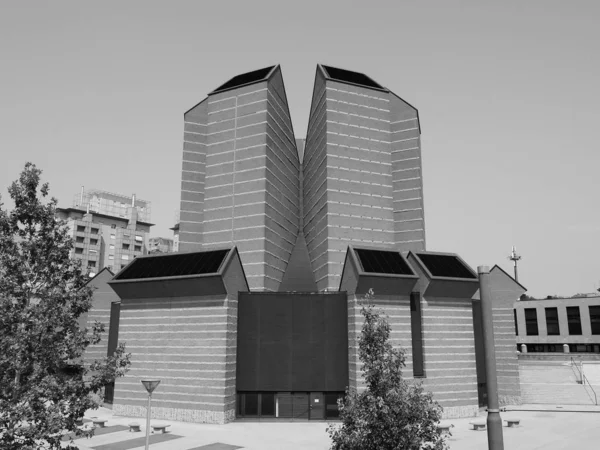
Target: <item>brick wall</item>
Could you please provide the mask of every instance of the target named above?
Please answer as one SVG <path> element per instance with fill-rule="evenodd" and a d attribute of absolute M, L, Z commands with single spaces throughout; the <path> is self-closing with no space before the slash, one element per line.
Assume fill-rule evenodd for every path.
<path fill-rule="evenodd" d="M 153 395 L 152 414 L 154 418 L 205 423 L 225 423 L 235 418 L 235 359 L 237 312 L 237 299 L 224 296 L 181 298 L 122 299 L 119 336 L 119 340 L 126 343 L 128 352 L 132 352 L 132 363 L 130 373 L 116 381 L 113 411 L 118 415 L 141 417 L 146 415 L 147 394 L 140 381 L 145 378 L 157 378 L 162 382 Z"/>
<path fill-rule="evenodd" d="M 471 299 L 437 298 L 428 298 L 422 297 L 422 301 L 424 356 L 426 378 L 423 381 L 424 386 L 434 393 L 434 397 L 444 408 L 444 417 L 451 418 L 475 416 L 478 412 L 478 399 L 476 361 Z"/>

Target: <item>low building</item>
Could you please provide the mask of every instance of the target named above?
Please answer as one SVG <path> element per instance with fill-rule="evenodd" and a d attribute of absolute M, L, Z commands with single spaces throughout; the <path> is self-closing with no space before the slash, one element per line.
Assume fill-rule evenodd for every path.
<path fill-rule="evenodd" d="M 337 400 L 347 388 L 364 389 L 357 352 L 357 339 L 362 326 L 360 303 L 371 288 L 376 294 L 369 300 L 386 312 L 392 328 L 391 342 L 406 349 L 405 378 L 423 383 L 441 405 L 447 418 L 476 416 L 480 405 L 480 385 L 486 378 L 480 372 L 476 343 L 481 337 L 476 331 L 473 298 L 479 287 L 477 274 L 456 254 L 411 251 L 406 258 L 399 252 L 349 246 L 340 285 L 337 291 L 285 291 L 271 292 L 251 291 L 237 248 L 150 255 L 138 258 L 108 282 L 121 299 L 119 327 L 112 329 L 133 353 L 131 371 L 116 382 L 113 409 L 116 414 L 143 417 L 146 395 L 138 381 L 145 377 L 161 379 L 160 388 L 153 394 L 156 417 L 195 422 L 223 423 L 239 418 L 266 418 L 320 420 L 337 418 Z M 501 354 L 506 371 L 498 378 L 502 404 L 519 403 L 517 361 L 513 335 L 512 354 Z M 500 307 L 499 314 L 511 316 L 512 302 Z M 296 274 L 309 270 L 298 263 L 293 269 Z M 507 342 L 496 342 L 499 356 Z"/>
<path fill-rule="evenodd" d="M 514 308 L 515 331 L 517 338 L 517 346 L 521 352 L 566 353 L 600 353 L 600 294 L 592 297 L 554 298 L 539 300 L 525 300 L 516 302 Z"/>

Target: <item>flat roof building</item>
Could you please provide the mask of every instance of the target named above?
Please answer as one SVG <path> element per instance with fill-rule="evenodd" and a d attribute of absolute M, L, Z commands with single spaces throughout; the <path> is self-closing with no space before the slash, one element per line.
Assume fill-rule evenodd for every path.
<path fill-rule="evenodd" d="M 68 208 L 57 208 L 57 217 L 66 221 L 74 241 L 74 247 L 71 256 L 82 261 L 82 267 L 88 269 L 90 276 L 94 276 L 104 268 L 108 268 L 114 273 L 118 272 L 137 256 L 147 254 L 148 234 L 153 224 L 149 223 L 150 217 L 150 203 L 132 196 L 126 196 L 93 189 L 85 191 L 82 186 L 81 193 L 75 195 L 72 206 Z"/>

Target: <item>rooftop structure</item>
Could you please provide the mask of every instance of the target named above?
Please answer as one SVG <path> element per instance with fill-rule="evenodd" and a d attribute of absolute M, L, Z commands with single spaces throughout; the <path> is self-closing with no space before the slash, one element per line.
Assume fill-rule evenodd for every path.
<path fill-rule="evenodd" d="M 83 267 L 88 269 L 90 276 L 94 276 L 104 268 L 110 269 L 114 274 L 135 258 L 147 252 L 148 234 L 153 224 L 149 223 L 150 217 L 150 202 L 138 199 L 135 195 L 127 196 L 94 189 L 86 190 L 82 187 L 81 192 L 74 196 L 72 208 L 57 208 L 57 216 L 66 221 L 71 231 L 75 246 L 72 253 L 72 257 L 81 260 Z"/>

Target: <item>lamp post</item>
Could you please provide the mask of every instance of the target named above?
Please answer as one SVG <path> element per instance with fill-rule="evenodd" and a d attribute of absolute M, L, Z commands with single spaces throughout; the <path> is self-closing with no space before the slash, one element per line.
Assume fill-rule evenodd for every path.
<path fill-rule="evenodd" d="M 160 383 L 160 380 L 143 380 L 141 381 L 148 393 L 147 419 L 146 424 L 146 437 L 145 450 L 149 450 L 149 431 L 150 427 L 151 407 L 151 403 L 152 393 Z"/>
<path fill-rule="evenodd" d="M 482 327 L 484 343 L 487 396 L 488 407 L 487 422 L 488 450 L 504 450 L 503 440 L 502 421 L 500 416 L 498 395 L 496 362 L 494 336 L 493 331 L 492 300 L 491 295 L 489 266 L 479 266 L 478 271 L 480 286 L 480 296 L 482 316 Z"/>

